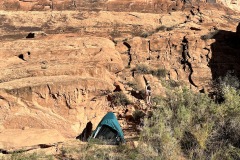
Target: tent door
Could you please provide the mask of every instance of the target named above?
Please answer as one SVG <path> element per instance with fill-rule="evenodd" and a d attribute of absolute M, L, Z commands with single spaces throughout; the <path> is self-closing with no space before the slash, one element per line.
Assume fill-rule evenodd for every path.
<path fill-rule="evenodd" d="M 110 127 L 106 125 L 103 125 L 99 130 L 98 132 L 98 129 L 95 135 L 94 134 L 95 138 L 96 138 L 106 141 L 108 143 L 114 144 L 119 143 L 120 138 L 118 136 L 118 132 Z"/>

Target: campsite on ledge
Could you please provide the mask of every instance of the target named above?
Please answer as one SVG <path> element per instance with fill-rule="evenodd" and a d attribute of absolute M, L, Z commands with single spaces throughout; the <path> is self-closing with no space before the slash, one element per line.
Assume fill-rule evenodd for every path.
<path fill-rule="evenodd" d="M 0 150 L 0 159 L 7 160 L 37 159 L 85 160 L 100 159 L 104 160 L 133 159 L 143 160 L 160 159 L 175 160 L 202 159 L 206 160 L 231 159 L 240 159 L 240 26 L 240 0 L 98 0 L 0 0 Z"/>

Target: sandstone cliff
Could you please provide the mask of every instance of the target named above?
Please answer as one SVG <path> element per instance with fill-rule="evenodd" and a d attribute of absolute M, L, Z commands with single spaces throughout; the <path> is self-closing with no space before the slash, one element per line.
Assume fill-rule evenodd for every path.
<path fill-rule="evenodd" d="M 181 10 L 187 10 L 193 6 L 197 5 L 206 8 L 216 8 L 226 10 L 224 9 L 230 8 L 237 11 L 240 11 L 239 7 L 240 5 L 239 0 L 191 0 L 187 1 L 181 0 L 120 0 L 63 0 L 59 1 L 57 0 L 2 0 L 0 3 L 0 9 L 7 10 L 28 10 L 35 11 L 58 10 L 63 10 L 98 11 L 110 11 L 141 12 L 162 13 Z M 222 5 L 226 6 L 227 8 L 223 7 Z"/>
<path fill-rule="evenodd" d="M 99 121 L 106 112 L 112 110 L 118 113 L 125 108 L 118 107 L 113 110 L 107 97 L 116 90 L 120 90 L 129 97 L 133 104 L 139 102 L 144 103 L 143 99 L 138 100 L 133 94 L 135 90 L 128 83 L 137 83 L 140 91 L 145 85 L 144 78 L 150 81 L 154 91 L 153 96 L 160 94 L 164 95 L 164 87 L 160 80 L 151 74 L 140 74 L 133 69 L 140 64 L 146 65 L 152 69 L 163 69 L 167 71 L 164 80 L 170 80 L 183 83 L 196 91 L 210 92 L 210 84 L 212 80 L 225 74 L 229 70 L 233 70 L 238 76 L 240 75 L 239 56 L 240 28 L 240 14 L 220 4 L 226 2 L 209 2 L 195 1 L 191 3 L 182 1 L 170 1 L 166 3 L 159 1 L 113 1 L 87 1 L 77 0 L 73 1 L 67 0 L 63 1 L 33 0 L 5 0 L 0 2 L 0 9 L 5 10 L 0 12 L 0 54 L 2 59 L 0 63 L 0 110 L 0 131 L 4 132 L 37 129 L 50 129 L 49 133 L 55 133 L 55 129 L 67 138 L 74 138 L 82 132 L 88 122 L 92 121 L 94 129 Z M 0 141 L 0 149 L 5 147 L 5 142 Z M 131 105 L 127 108 L 133 108 L 137 105 Z M 189 50 L 184 50 L 187 44 Z M 184 55 L 187 51 L 188 57 Z"/>

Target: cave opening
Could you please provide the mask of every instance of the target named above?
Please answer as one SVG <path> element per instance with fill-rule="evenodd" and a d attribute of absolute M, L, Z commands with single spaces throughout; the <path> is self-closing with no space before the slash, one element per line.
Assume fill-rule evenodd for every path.
<path fill-rule="evenodd" d="M 35 33 L 30 33 L 25 37 L 28 38 L 35 38 Z"/>
<path fill-rule="evenodd" d="M 18 57 L 19 58 L 25 61 L 24 56 L 23 54 L 19 54 Z"/>

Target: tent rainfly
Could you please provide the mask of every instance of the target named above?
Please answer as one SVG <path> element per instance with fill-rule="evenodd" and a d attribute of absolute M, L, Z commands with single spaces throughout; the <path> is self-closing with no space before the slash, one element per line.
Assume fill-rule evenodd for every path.
<path fill-rule="evenodd" d="M 117 119 L 113 112 L 108 112 L 102 119 L 98 125 L 96 129 L 92 134 L 90 138 L 91 139 L 98 139 L 106 143 L 106 144 L 110 144 L 119 145 L 120 143 L 124 143 L 125 141 L 123 132 Z"/>

